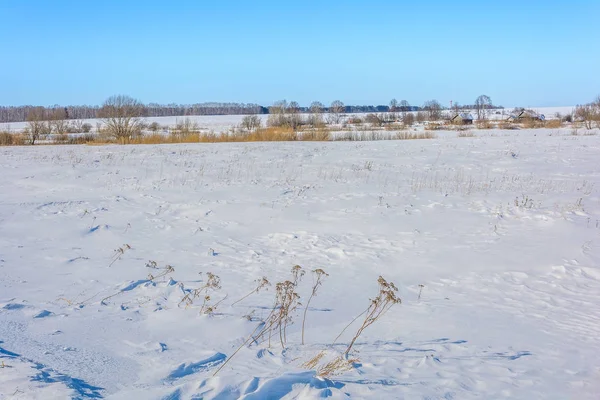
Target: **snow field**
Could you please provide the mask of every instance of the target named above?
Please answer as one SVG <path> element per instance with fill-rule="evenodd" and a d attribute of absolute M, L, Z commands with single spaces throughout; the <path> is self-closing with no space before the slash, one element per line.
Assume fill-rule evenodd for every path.
<path fill-rule="evenodd" d="M 598 136 L 548 136 L 553 132 L 538 130 L 535 136 L 518 131 L 507 136 L 460 138 L 448 135 L 432 140 L 318 143 L 271 143 L 135 146 L 45 146 L 0 148 L 0 364 L 0 398 L 222 399 L 311 398 L 449 398 L 594 399 L 600 388 L 600 173 Z M 277 340 L 244 346 L 216 376 L 212 376 L 269 313 L 273 303 L 273 286 L 232 305 L 255 287 L 255 280 L 265 276 L 272 284 L 288 279 L 295 264 L 308 271 L 298 289 L 303 304 L 310 294 L 313 269 L 322 268 L 329 274 L 307 311 L 306 344 L 301 346 L 301 306 L 294 316 L 285 350 Z M 353 324 L 333 346 L 333 340 L 376 294 L 379 275 L 397 284 L 402 300 L 361 336 L 350 355 L 358 360 L 349 371 L 323 379 L 301 365 L 322 350 L 330 360 L 344 350 L 358 326 Z M 201 300 L 187 307 L 180 302 L 188 292 L 205 284 L 208 271 L 220 276 L 221 288 L 210 292 L 212 302 L 220 302 L 212 315 L 200 315 Z"/>

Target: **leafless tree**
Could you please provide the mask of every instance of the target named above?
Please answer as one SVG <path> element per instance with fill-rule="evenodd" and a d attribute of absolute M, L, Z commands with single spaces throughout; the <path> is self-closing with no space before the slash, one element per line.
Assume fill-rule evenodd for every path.
<path fill-rule="evenodd" d="M 68 117 L 66 109 L 62 108 L 56 108 L 50 113 L 49 118 L 49 122 L 50 130 L 54 133 L 58 135 L 65 135 L 69 130 L 69 123 L 67 119 Z"/>
<path fill-rule="evenodd" d="M 143 125 L 142 117 L 144 110 L 143 104 L 134 98 L 124 95 L 116 95 L 108 98 L 103 104 L 98 112 L 98 116 L 102 119 L 104 126 L 104 131 L 113 138 L 119 140 L 126 140 L 140 133 Z"/>
<path fill-rule="evenodd" d="M 241 127 L 249 132 L 252 132 L 260 128 L 262 124 L 262 121 L 258 115 L 248 115 L 243 117 L 241 123 Z"/>
<path fill-rule="evenodd" d="M 373 113 L 370 113 L 365 116 L 365 122 L 378 127 L 382 126 L 384 122 L 384 116 Z"/>
<path fill-rule="evenodd" d="M 397 120 L 398 116 L 397 113 L 399 109 L 398 102 L 394 97 L 390 102 L 389 105 L 390 117 L 393 121 Z"/>
<path fill-rule="evenodd" d="M 300 112 L 300 108 L 299 104 L 295 101 L 291 101 L 289 104 L 287 111 L 287 117 L 289 126 L 294 130 L 302 124 L 302 118 Z"/>
<path fill-rule="evenodd" d="M 81 131 L 84 133 L 89 133 L 91 131 L 92 127 L 93 126 L 89 123 L 83 123 L 81 127 Z"/>
<path fill-rule="evenodd" d="M 319 126 L 323 125 L 324 121 L 323 120 L 323 111 L 325 107 L 324 106 L 321 102 L 315 101 L 311 103 L 309 110 L 310 112 L 309 123 L 314 126 Z"/>
<path fill-rule="evenodd" d="M 414 124 L 415 120 L 415 115 L 411 112 L 405 112 L 402 119 L 403 124 L 407 126 L 411 126 Z"/>
<path fill-rule="evenodd" d="M 423 108 L 426 112 L 427 119 L 430 121 L 436 121 L 441 119 L 442 115 L 442 107 L 440 103 L 436 100 L 429 100 L 424 103 Z"/>
<path fill-rule="evenodd" d="M 44 107 L 37 107 L 32 109 L 28 112 L 27 119 L 27 131 L 29 139 L 29 144 L 34 145 L 36 141 L 38 141 L 43 134 L 47 133 L 48 127 L 46 120 L 47 116 Z"/>
<path fill-rule="evenodd" d="M 477 114 L 477 119 L 479 120 L 483 120 L 487 119 L 487 117 L 488 113 L 492 106 L 492 102 L 490 97 L 486 95 L 481 95 L 476 99 L 475 104 L 475 106 Z"/>
<path fill-rule="evenodd" d="M 288 126 L 288 122 L 286 114 L 288 109 L 288 102 L 285 100 L 281 100 L 274 103 L 269 109 L 269 116 L 267 122 L 267 126 L 277 127 L 281 127 Z"/>
<path fill-rule="evenodd" d="M 595 101 L 587 104 L 581 105 L 576 106 L 574 114 L 576 120 L 583 122 L 584 126 L 588 129 L 592 129 L 594 125 L 598 128 L 600 128 L 600 96 L 598 96 Z"/>
<path fill-rule="evenodd" d="M 345 111 L 345 106 L 343 102 L 339 100 L 336 100 L 331 103 L 329 110 L 329 122 L 333 124 L 338 124 L 341 122 L 342 116 Z"/>

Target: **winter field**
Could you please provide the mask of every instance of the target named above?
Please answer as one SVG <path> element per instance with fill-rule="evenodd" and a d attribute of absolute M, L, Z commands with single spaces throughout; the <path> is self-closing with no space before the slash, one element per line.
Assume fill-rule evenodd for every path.
<path fill-rule="evenodd" d="M 235 143 L 127 146 L 37 146 L 0 148 L 0 399 L 315 399 L 323 397 L 369 399 L 598 399 L 600 376 L 600 136 L 570 136 L 569 131 L 537 129 L 505 132 L 488 131 L 460 139 L 455 132 L 429 140 L 342 142 Z M 292 279 L 290 271 L 297 264 L 307 271 L 295 289 L 301 304 L 291 313 L 284 347 L 278 332 L 249 341 L 269 320 L 275 299 L 275 283 Z M 325 364 L 344 353 L 365 316 L 344 329 L 377 296 L 379 275 L 396 284 L 401 300 L 362 333 L 348 355 L 352 363 L 327 374 Z M 316 268 L 329 274 L 309 302 Z M 263 276 L 273 284 L 249 295 Z M 302 321 L 306 305 L 305 345 L 302 341 Z M 307 365 L 319 353 L 323 357 Z"/>
<path fill-rule="evenodd" d="M 214 116 L 181 116 L 159 117 L 150 117 L 143 119 L 146 123 L 150 124 L 155 122 L 162 126 L 169 127 L 174 127 L 178 121 L 188 120 L 192 122 L 197 123 L 202 131 L 219 133 L 226 132 L 232 128 L 240 124 L 245 115 L 216 115 Z M 544 114 L 549 119 L 553 119 L 556 112 L 565 115 L 570 114 L 574 111 L 575 107 L 569 106 L 564 107 L 550 107 L 532 108 L 532 110 L 540 114 Z M 27 126 L 27 122 L 13 122 L 9 123 L 0 123 L 0 131 L 8 131 L 16 133 L 22 132 Z M 511 112 L 509 108 L 497 111 L 501 114 L 492 114 L 488 117 L 492 120 L 506 120 Z M 98 123 L 102 123 L 102 119 L 86 119 L 81 122 L 92 124 L 94 132 Z M 364 113 L 354 113 L 345 115 L 348 117 L 356 117 L 363 118 L 368 114 Z M 268 115 L 259 115 L 263 123 L 266 123 Z M 449 110 L 448 115 L 453 114 Z M 472 110 L 473 115 L 477 114 Z"/>

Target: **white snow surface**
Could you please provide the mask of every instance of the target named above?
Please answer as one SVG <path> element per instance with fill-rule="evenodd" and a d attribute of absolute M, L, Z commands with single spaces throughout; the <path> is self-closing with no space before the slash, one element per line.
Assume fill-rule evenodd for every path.
<path fill-rule="evenodd" d="M 447 134 L 433 140 L 357 142 L 206 144 L 139 146 L 45 146 L 0 148 L 0 399 L 279 399 L 353 398 L 366 399 L 598 399 L 600 381 L 600 137 L 557 135 L 545 130 L 513 132 L 510 136 L 459 138 Z M 254 288 L 254 281 L 264 275 L 273 283 L 288 279 L 294 264 L 309 270 L 322 267 L 329 275 L 309 305 L 306 323 L 306 344 L 301 344 L 302 306 L 297 310 L 284 351 L 278 341 L 253 343 L 232 355 L 273 307 L 273 287 L 231 305 Z M 350 326 L 334 346 L 334 339 L 376 294 L 379 275 L 397 284 L 402 300 L 363 333 L 350 355 L 357 360 L 349 371 L 324 379 L 301 365 L 322 350 L 328 360 L 343 352 L 360 323 Z M 201 300 L 188 307 L 178 306 L 186 291 L 204 285 L 208 271 L 220 276 L 222 289 L 211 292 L 211 301 L 221 301 L 213 315 L 200 315 Z M 309 271 L 297 288 L 304 306 L 311 291 L 312 278 Z M 159 269 L 171 264 L 175 271 L 150 281 L 162 271 L 145 266 L 152 259 Z M 217 376 L 212 374 L 229 359 Z"/>

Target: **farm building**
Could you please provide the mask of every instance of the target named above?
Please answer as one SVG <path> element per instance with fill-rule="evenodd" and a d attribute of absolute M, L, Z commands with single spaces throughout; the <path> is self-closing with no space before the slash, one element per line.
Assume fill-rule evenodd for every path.
<path fill-rule="evenodd" d="M 545 116 L 543 114 L 539 114 L 536 112 L 532 110 L 525 110 L 525 109 L 510 115 L 508 119 L 513 121 L 532 120 L 536 120 L 543 121 L 545 120 Z"/>
<path fill-rule="evenodd" d="M 454 124 L 464 125 L 465 124 L 473 124 L 473 120 L 474 120 L 473 116 L 469 113 L 458 113 L 451 118 L 451 123 Z"/>

